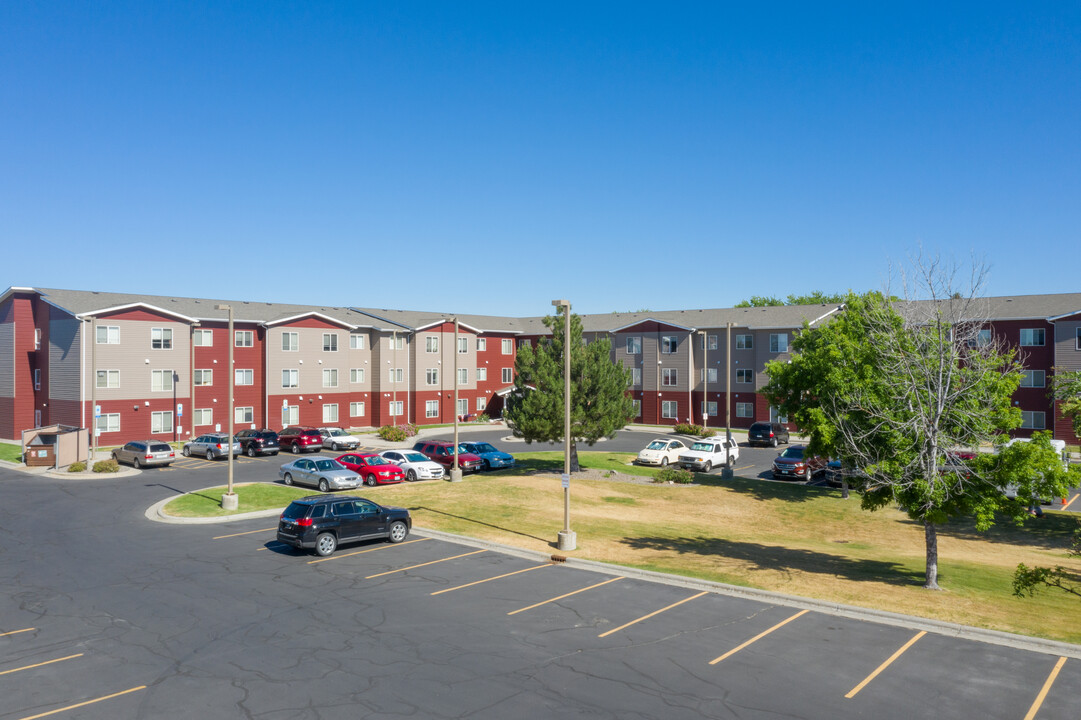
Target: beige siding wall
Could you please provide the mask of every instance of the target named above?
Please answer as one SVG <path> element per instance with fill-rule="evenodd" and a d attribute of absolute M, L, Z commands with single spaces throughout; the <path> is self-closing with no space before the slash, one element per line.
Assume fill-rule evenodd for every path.
<path fill-rule="evenodd" d="M 1081 318 L 1056 321 L 1055 327 L 1054 366 L 1062 370 L 1073 371 L 1081 371 L 1081 350 L 1077 350 L 1077 336 L 1078 328 L 1081 328 Z"/>
<path fill-rule="evenodd" d="M 173 370 L 177 375 L 177 396 L 186 396 L 190 381 L 190 343 L 189 326 L 184 323 L 174 322 L 106 319 L 97 321 L 96 327 L 118 327 L 120 335 L 120 344 L 96 344 L 94 334 L 90 332 L 88 352 L 84 382 L 88 390 L 95 381 L 95 370 L 119 370 L 119 388 L 96 387 L 96 401 L 171 399 L 174 391 L 152 391 L 152 371 Z M 172 349 L 153 349 L 151 345 L 151 328 L 167 328 L 172 330 Z M 96 356 L 93 364 L 89 361 L 92 353 Z"/>
<path fill-rule="evenodd" d="M 81 339 L 84 326 L 89 325 L 55 308 L 50 308 L 49 331 L 49 399 L 78 401 L 80 397 L 80 387 L 79 380 Z"/>
<path fill-rule="evenodd" d="M 350 332 L 344 328 L 334 329 L 287 326 L 269 327 L 267 334 L 268 359 L 267 364 L 267 385 L 269 393 L 293 392 L 315 395 L 350 391 L 349 370 L 354 367 L 366 367 L 364 360 L 370 360 L 370 350 L 350 350 Z M 299 386 L 293 388 L 282 388 L 283 370 L 297 370 Z M 297 351 L 283 351 L 283 336 L 287 333 L 296 333 L 297 341 Z M 324 387 L 324 370 L 337 370 L 337 387 Z M 337 336 L 337 351 L 324 351 L 324 333 Z"/>

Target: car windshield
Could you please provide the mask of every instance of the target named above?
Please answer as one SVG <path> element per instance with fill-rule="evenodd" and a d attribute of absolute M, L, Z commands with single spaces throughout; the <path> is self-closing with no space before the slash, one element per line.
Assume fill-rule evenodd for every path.
<path fill-rule="evenodd" d="M 411 452 L 413 453 L 405 453 L 404 456 L 407 461 L 412 462 L 424 462 L 428 459 L 423 455 L 419 453 Z"/>
<path fill-rule="evenodd" d="M 318 430 L 307 430 L 302 432 L 299 434 L 306 436 L 319 436 L 319 434 Z"/>
<path fill-rule="evenodd" d="M 316 469 L 320 471 L 329 471 L 346 469 L 342 465 L 335 460 L 325 459 L 315 460 Z"/>
<path fill-rule="evenodd" d="M 338 429 L 330 429 L 328 432 L 328 436 L 333 437 L 338 437 L 345 436 L 348 434 L 344 430 Z"/>
<path fill-rule="evenodd" d="M 648 445 L 646 449 L 651 450 L 663 450 L 667 449 L 667 443 L 660 441 L 653 441 Z"/>
<path fill-rule="evenodd" d="M 714 449 L 714 444 L 705 442 L 697 442 L 692 445 L 692 450 L 707 452 L 712 452 Z"/>
<path fill-rule="evenodd" d="M 363 464 L 371 466 L 376 466 L 386 464 L 386 460 L 384 458 L 375 456 L 369 456 L 360 458 Z"/>
<path fill-rule="evenodd" d="M 781 456 L 782 457 L 790 459 L 803 459 L 804 455 L 804 448 L 800 447 L 788 447 Z"/>

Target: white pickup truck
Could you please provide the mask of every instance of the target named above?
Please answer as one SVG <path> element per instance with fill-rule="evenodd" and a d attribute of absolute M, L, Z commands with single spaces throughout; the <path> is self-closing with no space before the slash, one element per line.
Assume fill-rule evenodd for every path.
<path fill-rule="evenodd" d="M 731 458 L 733 462 L 739 458 L 739 448 L 735 440 L 713 439 L 707 439 L 694 442 L 689 450 L 680 453 L 677 464 L 686 469 L 708 472 L 715 467 L 724 466 L 728 461 L 728 455 L 731 451 Z"/>

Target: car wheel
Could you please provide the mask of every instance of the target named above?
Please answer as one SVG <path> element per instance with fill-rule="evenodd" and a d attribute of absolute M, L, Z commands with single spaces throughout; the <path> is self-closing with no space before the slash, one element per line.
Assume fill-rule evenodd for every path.
<path fill-rule="evenodd" d="M 254 458 L 256 455 L 255 450 L 253 445 L 249 445 L 246 451 L 246 454 L 250 457 Z"/>
<path fill-rule="evenodd" d="M 133 462 L 133 467 L 136 469 L 140 469 L 141 465 L 139 459 L 134 457 Z M 115 460 L 115 455 L 114 458 Z"/>
<path fill-rule="evenodd" d="M 190 451 L 189 447 L 185 446 L 182 450 L 182 455 L 185 457 L 190 457 Z"/>
<path fill-rule="evenodd" d="M 405 523 L 401 521 L 394 521 L 389 528 L 389 536 L 388 538 L 391 543 L 400 543 L 408 536 L 408 529 Z"/>
<path fill-rule="evenodd" d="M 414 470 L 409 470 L 407 474 L 407 480 L 410 482 L 414 482 L 418 479 Z"/>
<path fill-rule="evenodd" d="M 290 473 L 285 473 L 283 477 L 283 482 L 284 480 L 285 485 L 290 486 L 293 484 L 293 479 Z"/>
<path fill-rule="evenodd" d="M 489 471 L 491 470 L 491 466 L 489 461 L 487 460 L 483 460 L 483 464 L 481 469 L 484 471 Z"/>
<path fill-rule="evenodd" d="M 704 466 L 704 471 L 705 473 L 709 473 L 712 469 L 712 462 L 707 460 Z"/>
<path fill-rule="evenodd" d="M 664 456 L 661 461 L 660 465 L 662 468 L 667 466 L 668 464 L 668 459 Z"/>
<path fill-rule="evenodd" d="M 326 479 L 320 479 L 318 485 L 319 490 L 324 493 L 329 492 L 329 484 Z"/>
<path fill-rule="evenodd" d="M 298 444 L 294 443 L 291 447 L 291 452 L 294 454 L 299 454 L 300 450 Z"/>
<path fill-rule="evenodd" d="M 775 438 L 772 438 L 770 442 L 770 446 L 774 448 L 778 447 L 779 443 L 778 438 L 774 437 Z"/>
<path fill-rule="evenodd" d="M 322 533 L 317 538 L 315 548 L 316 554 L 322 557 L 326 557 L 332 555 L 336 549 L 337 545 L 336 537 L 331 533 Z"/>
<path fill-rule="evenodd" d="M 804 482 L 810 482 L 813 477 L 813 472 L 811 468 L 807 467 L 804 473 Z"/>
<path fill-rule="evenodd" d="M 375 487 L 377 483 L 376 477 L 373 474 L 369 474 L 365 479 L 365 484 L 370 487 Z"/>
<path fill-rule="evenodd" d="M 117 452 L 112 452 L 111 455 L 112 460 L 118 463 L 120 462 L 116 453 Z"/>

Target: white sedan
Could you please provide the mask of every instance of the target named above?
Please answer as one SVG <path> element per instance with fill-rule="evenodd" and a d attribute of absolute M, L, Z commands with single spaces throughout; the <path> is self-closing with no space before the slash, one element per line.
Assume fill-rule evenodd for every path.
<path fill-rule="evenodd" d="M 655 439 L 647 445 L 648 446 L 637 454 L 636 463 L 644 465 L 654 465 L 664 467 L 678 462 L 680 453 L 687 450 L 686 446 L 679 440 L 671 439 Z"/>
<path fill-rule="evenodd" d="M 444 468 L 439 464 L 430 460 L 419 452 L 412 450 L 387 450 L 378 454 L 388 461 L 402 468 L 407 480 L 411 482 L 421 479 L 441 479 L 444 475 Z"/>

